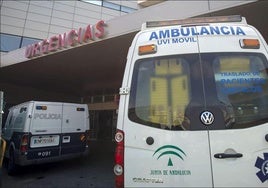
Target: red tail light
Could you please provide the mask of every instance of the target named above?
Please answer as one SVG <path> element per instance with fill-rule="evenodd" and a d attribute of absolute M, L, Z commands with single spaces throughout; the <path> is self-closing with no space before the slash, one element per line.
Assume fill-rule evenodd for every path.
<path fill-rule="evenodd" d="M 26 154 L 27 153 L 28 141 L 28 135 L 26 134 L 22 136 L 20 148 L 21 153 Z"/>
<path fill-rule="evenodd" d="M 115 186 L 116 188 L 120 188 L 124 187 L 124 132 L 118 129 L 115 135 L 115 139 L 117 143 L 115 151 L 115 161 L 114 172 L 116 176 L 115 179 Z"/>

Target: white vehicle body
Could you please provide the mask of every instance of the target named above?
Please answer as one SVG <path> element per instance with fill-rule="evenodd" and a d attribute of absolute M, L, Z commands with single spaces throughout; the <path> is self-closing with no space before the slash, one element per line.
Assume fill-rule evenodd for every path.
<path fill-rule="evenodd" d="M 268 47 L 260 33 L 253 27 L 247 24 L 244 18 L 237 16 L 228 17 L 220 17 L 189 19 L 180 21 L 148 22 L 135 37 L 129 50 L 122 86 L 120 90 L 120 101 L 116 136 L 117 146 L 115 154 L 115 161 L 116 187 L 268 187 Z M 231 21 L 219 21 L 225 19 L 235 19 Z"/>
<path fill-rule="evenodd" d="M 29 101 L 10 108 L 3 132 L 3 137 L 7 142 L 7 149 L 4 155 L 9 159 L 8 172 L 11 174 L 16 171 L 16 165 L 26 166 L 26 165 L 42 163 L 65 159 L 67 158 L 80 156 L 88 152 L 88 143 L 89 121 L 88 106 L 84 104 L 65 103 L 55 102 Z"/>

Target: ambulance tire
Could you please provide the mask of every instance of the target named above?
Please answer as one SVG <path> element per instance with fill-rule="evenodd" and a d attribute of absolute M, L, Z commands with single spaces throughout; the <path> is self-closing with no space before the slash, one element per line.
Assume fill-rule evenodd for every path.
<path fill-rule="evenodd" d="M 17 170 L 17 164 L 16 166 L 15 161 L 14 150 L 12 149 L 11 148 L 9 156 L 8 161 L 7 169 L 8 175 L 12 176 L 16 174 Z"/>

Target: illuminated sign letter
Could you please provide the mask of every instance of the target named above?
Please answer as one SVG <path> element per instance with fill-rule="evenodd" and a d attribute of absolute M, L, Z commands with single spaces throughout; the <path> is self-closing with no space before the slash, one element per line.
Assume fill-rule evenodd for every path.
<path fill-rule="evenodd" d="M 60 48 L 65 47 L 66 48 L 68 46 L 67 35 L 65 32 L 64 34 L 60 34 L 59 37 L 59 44 Z"/>
<path fill-rule="evenodd" d="M 36 56 L 40 55 L 41 51 L 40 49 L 40 45 L 41 44 L 37 43 L 33 45 L 32 54 L 32 56 Z"/>
<path fill-rule="evenodd" d="M 51 52 L 55 51 L 59 48 L 58 41 L 58 37 L 56 36 L 52 36 L 54 37 L 51 37 L 49 41 L 49 45 L 48 50 Z"/>
<path fill-rule="evenodd" d="M 77 45 L 78 39 L 78 35 L 75 30 L 71 30 L 68 35 L 68 44 L 72 46 L 73 46 Z"/>
<path fill-rule="evenodd" d="M 80 43 L 84 42 L 82 40 L 83 30 L 84 29 L 80 28 L 78 30 L 78 42 Z"/>
<path fill-rule="evenodd" d="M 100 38 L 104 36 L 104 25 L 105 25 L 103 20 L 99 21 L 96 25 L 96 28 L 98 32 L 95 33 L 95 36 L 98 38 Z"/>
<path fill-rule="evenodd" d="M 28 45 L 26 48 L 25 53 L 25 57 L 30 58 L 32 55 L 32 45 Z"/>
<path fill-rule="evenodd" d="M 89 24 L 86 29 L 83 41 L 86 42 L 90 40 L 92 40 L 91 26 Z"/>
<path fill-rule="evenodd" d="M 42 54 L 47 54 L 48 53 L 49 41 L 46 39 L 44 39 L 41 44 L 41 50 Z"/>

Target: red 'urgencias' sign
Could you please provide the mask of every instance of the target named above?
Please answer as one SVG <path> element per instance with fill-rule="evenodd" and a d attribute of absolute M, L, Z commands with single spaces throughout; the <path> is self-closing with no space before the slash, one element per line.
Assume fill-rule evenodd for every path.
<path fill-rule="evenodd" d="M 67 33 L 57 35 L 50 38 L 34 44 L 26 46 L 25 56 L 26 58 L 30 58 L 39 56 L 60 50 L 71 46 L 75 46 L 79 44 L 86 43 L 88 43 L 97 39 L 101 39 L 104 35 L 104 29 L 105 23 L 101 19 L 95 26 L 89 25 L 85 28 L 79 28 L 78 30 L 74 30 L 74 29 Z"/>

